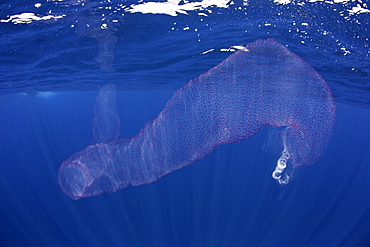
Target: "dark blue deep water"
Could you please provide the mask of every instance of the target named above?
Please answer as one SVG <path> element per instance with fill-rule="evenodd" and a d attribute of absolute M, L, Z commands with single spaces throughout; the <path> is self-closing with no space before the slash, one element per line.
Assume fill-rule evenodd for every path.
<path fill-rule="evenodd" d="M 242 246 L 301 247 L 370 246 L 370 4 L 360 0 L 234 1 L 178 1 L 145 3 L 150 1 L 31 1 L 21 2 L 6 0 L 0 4 L 0 230 L 0 246 L 75 246 L 184 247 Z M 336 121 L 333 137 L 324 155 L 313 165 L 296 168 L 291 182 L 283 187 L 270 177 L 280 153 L 269 138 L 272 128 L 265 128 L 252 138 L 240 143 L 219 146 L 208 156 L 189 166 L 173 172 L 152 184 L 126 188 L 117 192 L 73 201 L 58 186 L 57 173 L 59 165 L 72 154 L 86 147 L 91 133 L 94 102 L 100 86 L 113 82 L 117 87 L 117 104 L 121 122 L 121 136 L 134 137 L 143 125 L 158 114 L 174 92 L 191 79 L 217 65 L 240 47 L 256 40 L 274 38 L 310 64 L 326 81 L 331 89 L 337 106 Z"/>

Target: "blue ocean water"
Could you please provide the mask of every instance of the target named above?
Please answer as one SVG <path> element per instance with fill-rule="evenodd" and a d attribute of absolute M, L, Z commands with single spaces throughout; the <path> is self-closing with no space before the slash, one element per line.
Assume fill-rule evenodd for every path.
<path fill-rule="evenodd" d="M 0 246 L 9 246 L 261 246 L 370 246 L 370 240 L 370 89 L 370 30 L 370 5 L 359 0 L 307 1 L 183 1 L 44 1 L 26 2 L 6 1 L 0 4 L 0 194 Z M 175 91 L 191 79 L 214 67 L 242 46 L 259 39 L 274 38 L 307 62 L 325 79 L 333 93 L 337 107 L 335 127 L 332 140 L 323 156 L 313 165 L 295 169 L 294 176 L 287 186 L 278 185 L 271 175 L 279 155 L 269 141 L 271 128 L 265 128 L 248 141 L 218 147 L 208 156 L 191 165 L 176 171 L 151 184 L 128 188 L 114 193 L 73 201 L 62 192 L 57 181 L 57 170 L 62 161 L 74 153 L 86 147 L 90 137 L 95 99 L 100 87 L 112 82 L 118 87 L 117 104 L 121 122 L 121 136 L 134 137 L 143 125 L 158 114 Z"/>

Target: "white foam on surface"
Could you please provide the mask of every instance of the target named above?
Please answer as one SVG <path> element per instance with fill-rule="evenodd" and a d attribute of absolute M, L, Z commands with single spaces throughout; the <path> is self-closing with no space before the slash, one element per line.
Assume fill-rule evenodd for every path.
<path fill-rule="evenodd" d="M 9 18 L 7 19 L 0 20 L 0 22 L 11 22 L 15 24 L 19 24 L 26 23 L 26 24 L 30 23 L 34 21 L 48 20 L 53 19 L 60 19 L 64 17 L 65 17 L 65 15 L 53 16 L 55 15 L 38 16 L 33 13 L 24 13 L 20 14 L 17 14 L 9 16 Z"/>
<path fill-rule="evenodd" d="M 181 0 L 169 0 L 166 2 L 149 2 L 131 5 L 126 11 L 132 13 L 155 14 L 164 14 L 172 16 L 176 16 L 179 14 L 188 14 L 189 11 L 204 10 L 212 6 L 220 8 L 227 8 L 234 3 L 228 0 L 205 0 L 198 2 L 191 2 L 180 4 Z"/>

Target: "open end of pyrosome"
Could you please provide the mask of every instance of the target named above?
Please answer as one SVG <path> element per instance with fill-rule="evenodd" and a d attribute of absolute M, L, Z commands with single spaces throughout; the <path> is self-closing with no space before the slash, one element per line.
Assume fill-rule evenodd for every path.
<path fill-rule="evenodd" d="M 83 195 L 86 185 L 86 180 L 84 176 L 82 171 L 76 167 L 72 166 L 66 166 L 60 168 L 58 175 L 59 184 L 61 188 L 71 199 L 76 200 L 80 199 Z"/>

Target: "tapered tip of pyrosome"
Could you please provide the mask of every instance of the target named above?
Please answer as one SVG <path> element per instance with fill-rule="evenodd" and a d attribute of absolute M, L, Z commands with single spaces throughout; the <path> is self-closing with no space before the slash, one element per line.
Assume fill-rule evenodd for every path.
<path fill-rule="evenodd" d="M 86 187 L 86 180 L 84 175 L 82 171 L 78 168 L 74 166 L 65 166 L 60 168 L 58 174 L 58 178 L 59 184 L 64 193 L 68 195 L 71 199 L 76 200 L 81 199 L 79 198 L 83 197 L 83 193 Z"/>

